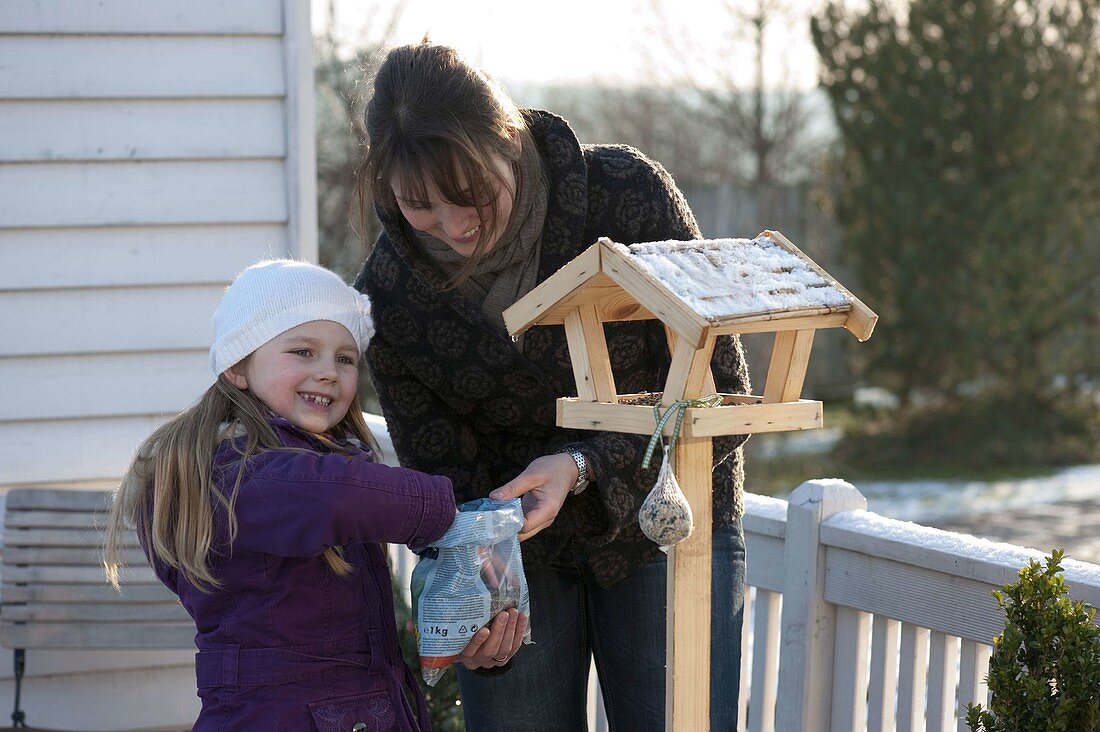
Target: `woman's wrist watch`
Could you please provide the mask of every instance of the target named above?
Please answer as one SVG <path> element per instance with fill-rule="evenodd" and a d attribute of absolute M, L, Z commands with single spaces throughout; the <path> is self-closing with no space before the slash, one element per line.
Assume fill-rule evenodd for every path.
<path fill-rule="evenodd" d="M 589 475 L 587 461 L 583 453 L 573 448 L 564 448 L 561 452 L 569 455 L 574 461 L 578 469 L 578 479 L 569 491 L 575 496 L 583 492 L 587 487 L 589 483 Z"/>

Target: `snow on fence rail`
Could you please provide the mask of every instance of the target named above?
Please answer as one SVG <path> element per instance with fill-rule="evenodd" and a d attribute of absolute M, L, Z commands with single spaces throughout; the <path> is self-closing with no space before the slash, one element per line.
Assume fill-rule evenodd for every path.
<path fill-rule="evenodd" d="M 863 732 L 966 731 L 966 704 L 987 701 L 986 677 L 993 637 L 1001 632 L 1004 620 L 990 592 L 1018 579 L 1018 571 L 1030 560 L 1044 557 L 1042 552 L 891 519 L 865 511 L 866 500 L 852 485 L 839 480 L 814 480 L 799 486 L 788 501 L 747 494 L 744 520 L 748 563 L 740 697 L 739 732 Z M 1068 559 L 1062 561 L 1071 596 L 1100 607 L 1100 566 Z M 415 558 L 402 547 L 393 551 L 397 581 L 407 588 Z M 589 729 L 605 732 L 607 728 L 595 683 L 591 685 Z"/>

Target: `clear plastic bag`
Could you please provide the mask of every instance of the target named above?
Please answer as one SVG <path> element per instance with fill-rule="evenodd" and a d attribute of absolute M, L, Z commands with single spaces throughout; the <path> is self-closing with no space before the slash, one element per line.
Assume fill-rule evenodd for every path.
<path fill-rule="evenodd" d="M 486 498 L 461 504 L 456 519 L 445 535 L 424 549 L 418 549 L 421 558 L 412 575 L 413 614 L 423 679 L 432 687 L 466 646 L 473 635 L 494 616 L 505 609 L 514 608 L 529 616 L 528 586 L 523 571 L 518 535 L 524 519 L 519 498 L 504 502 Z M 531 643 L 531 626 L 529 621 L 522 640 Z"/>

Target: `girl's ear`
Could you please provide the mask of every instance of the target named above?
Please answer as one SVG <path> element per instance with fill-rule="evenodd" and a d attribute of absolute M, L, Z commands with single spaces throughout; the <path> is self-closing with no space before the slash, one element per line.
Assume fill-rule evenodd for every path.
<path fill-rule="evenodd" d="M 244 392 L 248 387 L 247 378 L 244 372 L 244 360 L 226 369 L 224 375 L 231 384 Z"/>

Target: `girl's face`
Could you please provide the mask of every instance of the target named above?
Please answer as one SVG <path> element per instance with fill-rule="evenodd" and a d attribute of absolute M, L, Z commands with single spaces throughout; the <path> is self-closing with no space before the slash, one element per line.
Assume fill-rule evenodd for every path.
<path fill-rule="evenodd" d="M 510 163 L 500 156 L 494 155 L 493 160 L 498 178 L 492 181 L 493 190 L 483 196 L 486 200 L 479 200 L 473 193 L 468 197 L 481 203 L 481 213 L 491 219 L 493 210 L 491 202 L 495 197 L 496 209 L 496 220 L 482 220 L 477 207 L 455 204 L 445 199 L 434 181 L 425 181 L 426 201 L 406 193 L 398 180 L 391 183 L 399 209 L 411 226 L 444 242 L 453 250 L 464 257 L 469 257 L 474 253 L 484 228 L 490 229 L 483 254 L 491 251 L 506 228 L 512 212 L 516 182 Z M 466 186 L 465 177 L 459 172 L 459 186 Z"/>
<path fill-rule="evenodd" d="M 232 384 L 243 390 L 249 390 L 275 413 L 300 428 L 313 433 L 326 433 L 344 418 L 356 397 L 358 375 L 357 362 L 359 354 L 355 340 L 344 326 L 331 321 L 320 320 L 308 322 L 284 332 L 259 348 L 246 359 L 227 370 L 226 374 Z"/>

